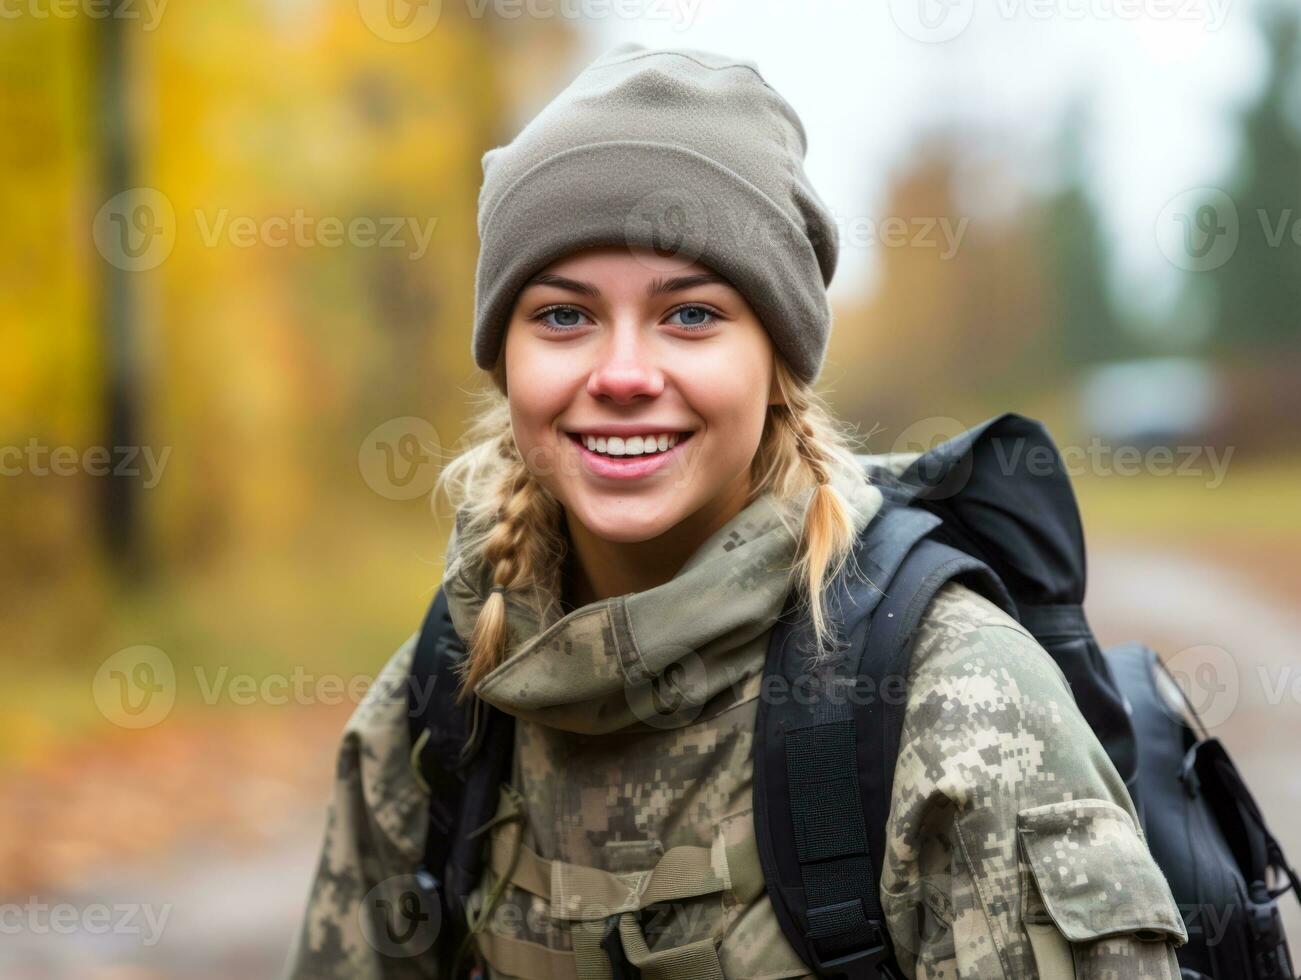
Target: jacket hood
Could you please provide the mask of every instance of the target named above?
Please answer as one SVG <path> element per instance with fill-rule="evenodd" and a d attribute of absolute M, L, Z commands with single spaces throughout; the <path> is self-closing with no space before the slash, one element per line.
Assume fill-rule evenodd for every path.
<path fill-rule="evenodd" d="M 475 693 L 485 701 L 518 718 L 581 734 L 605 734 L 641 724 L 662 727 L 665 715 L 698 710 L 715 695 L 762 670 L 764 644 L 756 642 L 768 632 L 785 606 L 798 529 L 812 492 L 808 488 L 792 501 L 781 502 L 771 492 L 760 496 L 705 540 L 672 579 L 651 589 L 595 601 L 571 611 L 547 626 L 521 598 L 507 594 L 507 655 L 501 664 L 478 682 Z M 449 543 L 443 585 L 457 634 L 467 640 L 490 588 L 490 568 L 459 548 L 461 513 Z M 856 531 L 861 531 L 882 506 L 881 492 L 861 473 L 839 474 L 833 481 L 851 509 Z"/>

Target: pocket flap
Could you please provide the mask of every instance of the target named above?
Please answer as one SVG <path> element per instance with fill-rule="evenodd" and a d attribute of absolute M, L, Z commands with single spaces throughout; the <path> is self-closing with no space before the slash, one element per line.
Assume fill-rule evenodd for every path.
<path fill-rule="evenodd" d="M 1028 922 L 1044 910 L 1070 942 L 1081 942 L 1119 934 L 1136 934 L 1141 940 L 1162 941 L 1175 937 L 1177 947 L 1187 941 L 1186 929 L 1165 877 L 1128 813 L 1116 804 L 1099 798 L 1066 801 L 1025 809 L 1018 814 L 1018 839 L 1032 881 L 1022 880 L 1023 914 Z M 1041 909 L 1030 889 L 1035 884 Z"/>

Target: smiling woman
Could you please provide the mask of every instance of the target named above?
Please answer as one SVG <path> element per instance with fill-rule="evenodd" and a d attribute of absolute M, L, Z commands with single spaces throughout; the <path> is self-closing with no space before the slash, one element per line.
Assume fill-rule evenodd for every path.
<path fill-rule="evenodd" d="M 797 827 L 801 859 L 813 852 L 808 896 L 849 883 L 868 897 L 812 910 L 798 923 L 771 899 L 756 833 L 755 766 L 767 644 L 786 609 L 810 624 L 809 676 L 825 675 L 842 610 L 828 601 L 858 539 L 885 507 L 853 434 L 814 392 L 832 321 L 825 293 L 838 261 L 834 222 L 804 176 L 805 133 L 796 113 L 749 63 L 698 50 L 655 51 L 623 44 L 595 61 L 509 145 L 485 153 L 473 355 L 491 379 L 461 452 L 439 476 L 457 514 L 433 621 L 448 623 L 435 656 L 454 656 L 436 716 L 416 735 L 403 700 L 368 696 L 346 733 L 323 858 L 289 976 L 297 978 L 642 978 L 660 980 L 834 976 L 871 946 L 889 977 L 1134 977 L 1174 980 L 1178 913 L 1141 838 L 1124 784 L 1075 706 L 1062 673 L 1029 632 L 990 600 L 954 581 L 935 593 L 917 636 L 880 889 L 862 864 L 837 863 L 847 821 Z M 1024 816 L 1042 853 L 1094 838 L 1072 862 L 1071 887 L 1036 878 L 1016 844 Z M 1070 890 L 1080 879 L 1145 896 L 1144 913 L 1107 911 Z M 861 820 L 842 773 L 802 768 L 835 813 Z M 415 636 L 390 660 L 385 679 L 419 678 Z M 502 777 L 475 753 L 506 730 Z M 460 813 L 471 784 L 481 788 L 490 810 Z M 421 763 L 431 752 L 440 762 L 426 781 Z"/>
<path fill-rule="evenodd" d="M 506 400 L 484 414 L 482 428 L 471 435 L 481 448 L 453 461 L 442 474 L 442 483 L 465 517 L 465 546 L 482 529 L 482 553 L 499 571 L 493 579 L 509 593 L 534 591 L 571 607 L 611 596 L 644 591 L 672 578 L 699 546 L 761 495 L 779 488 L 784 499 L 805 494 L 806 549 L 797 562 L 814 577 L 807 594 L 819 597 L 823 579 L 844 562 L 852 536 L 852 512 L 831 483 L 834 472 L 859 472 L 850 435 L 809 389 L 794 378 L 744 294 L 702 263 L 660 254 L 648 246 L 618 244 L 579 249 L 551 263 L 526 283 L 513 306 L 493 377 Z M 504 452 L 518 459 L 519 472 L 498 474 L 498 487 L 523 487 L 516 497 L 539 512 L 520 511 L 519 522 L 536 532 L 552 513 L 563 514 L 553 541 L 538 533 L 521 538 L 501 516 L 500 498 L 474 490 L 491 486 L 484 473 Z M 505 620 L 488 609 L 477 621 L 463 694 L 499 662 Z M 536 541 L 540 560 L 529 568 L 527 541 Z M 475 515 L 475 500 L 485 502 L 485 512 Z"/>
<path fill-rule="evenodd" d="M 539 481 L 566 508 L 581 592 L 595 597 L 637 590 L 672 576 L 699 543 L 744 507 L 753 488 L 750 470 L 762 436 L 768 404 L 780 403 L 772 343 L 746 299 L 722 278 L 705 272 L 667 280 L 664 275 L 682 263 L 660 259 L 649 249 L 609 246 L 579 252 L 556 263 L 522 292 L 511 317 L 504 353 L 514 439 Z M 598 543 L 651 543 L 637 555 Z"/>

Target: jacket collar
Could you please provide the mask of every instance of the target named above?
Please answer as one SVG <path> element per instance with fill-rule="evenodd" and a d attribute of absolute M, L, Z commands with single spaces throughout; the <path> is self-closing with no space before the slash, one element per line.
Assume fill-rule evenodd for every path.
<path fill-rule="evenodd" d="M 587 734 L 604 734 L 641 724 L 656 724 L 666 698 L 683 696 L 696 707 L 763 668 L 764 639 L 785 605 L 797 532 L 812 490 L 805 490 L 793 501 L 781 502 L 769 493 L 756 499 L 704 541 L 672 579 L 648 590 L 599 600 L 565 613 L 549 625 L 522 599 L 507 595 L 508 651 L 504 661 L 478 683 L 475 694 L 509 714 L 556 728 Z M 444 587 L 455 627 L 467 638 L 488 593 L 489 568 L 457 552 L 455 532 L 449 545 Z M 836 479 L 860 532 L 880 508 L 882 494 L 861 475 L 847 474 Z"/>

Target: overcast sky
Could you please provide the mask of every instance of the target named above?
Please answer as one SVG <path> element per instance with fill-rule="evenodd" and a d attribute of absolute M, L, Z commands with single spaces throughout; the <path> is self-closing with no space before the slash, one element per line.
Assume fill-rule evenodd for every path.
<path fill-rule="evenodd" d="M 815 187 L 842 221 L 854 216 L 880 217 L 886 183 L 920 132 L 946 122 L 986 128 L 1000 135 L 988 148 L 1012 174 L 1011 186 L 974 186 L 962 207 L 973 215 L 1055 179 L 1045 160 L 1063 109 L 1072 96 L 1082 92 L 1093 98 L 1095 127 L 1086 144 L 1092 183 L 1117 260 L 1116 285 L 1134 305 L 1158 309 L 1173 294 L 1178 272 L 1158 249 L 1154 223 L 1169 201 L 1199 185 L 1220 185 L 1238 147 L 1233 118 L 1263 84 L 1263 47 L 1254 22 L 1260 0 L 610 0 L 611 11 L 641 11 L 641 16 L 589 16 L 583 20 L 591 57 L 620 41 L 633 40 L 653 48 L 698 47 L 749 58 L 800 113 L 811 141 L 807 165 Z M 861 245 L 843 252 L 832 296 L 870 286 L 879 246 Z"/>

